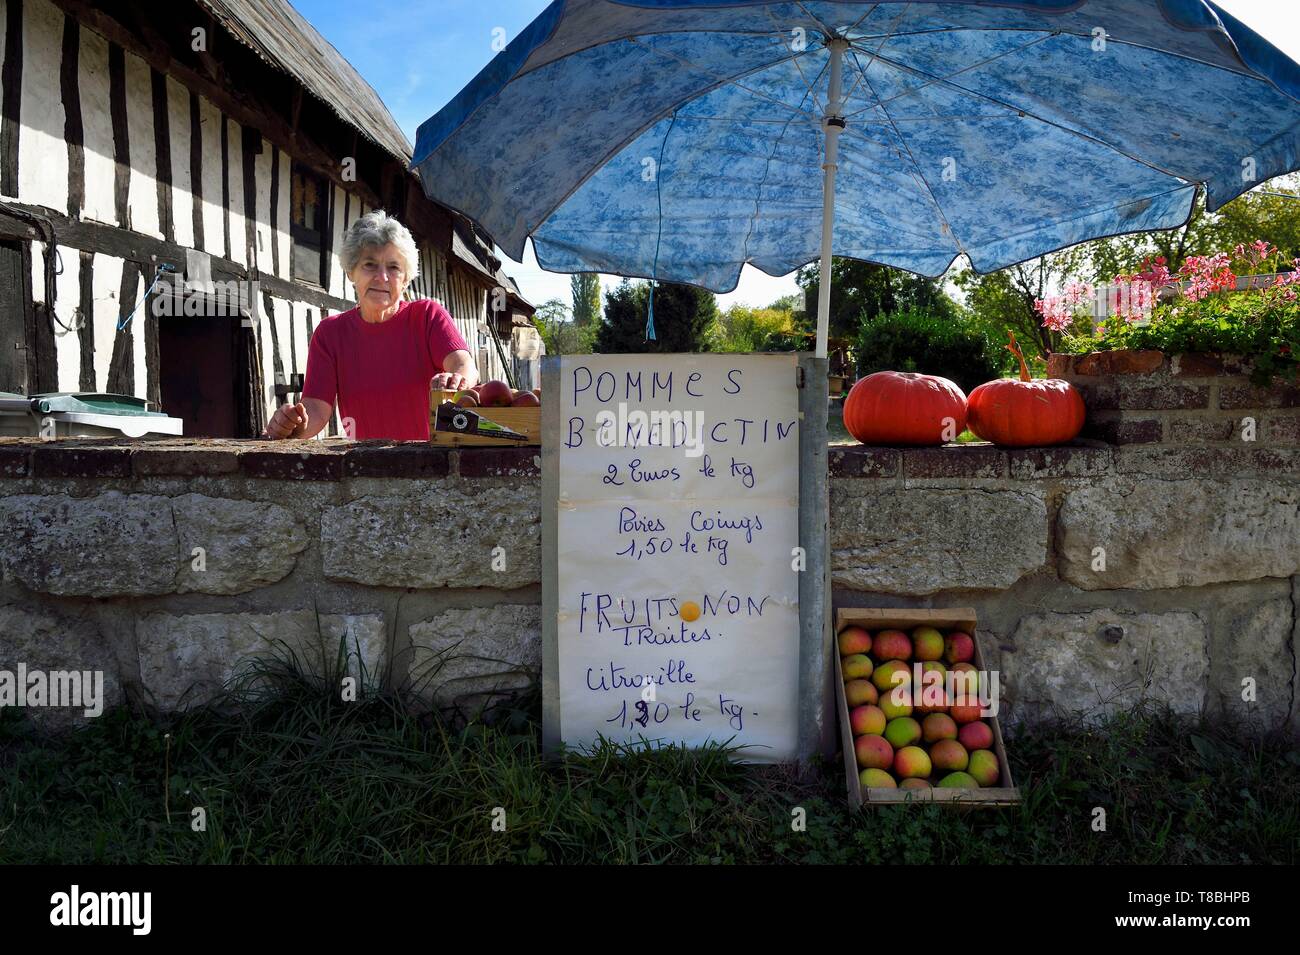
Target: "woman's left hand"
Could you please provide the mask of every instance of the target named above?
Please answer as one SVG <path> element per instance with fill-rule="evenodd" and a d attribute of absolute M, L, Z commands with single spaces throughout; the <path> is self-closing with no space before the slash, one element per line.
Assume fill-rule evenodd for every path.
<path fill-rule="evenodd" d="M 469 380 L 465 375 L 454 372 L 443 372 L 434 376 L 431 381 L 431 387 L 439 389 L 457 391 L 465 389 L 469 386 Z"/>

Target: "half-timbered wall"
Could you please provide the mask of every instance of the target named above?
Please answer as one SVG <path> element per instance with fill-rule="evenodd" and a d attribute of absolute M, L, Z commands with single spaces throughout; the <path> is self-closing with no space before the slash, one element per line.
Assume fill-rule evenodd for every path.
<path fill-rule="evenodd" d="M 246 268 L 251 277 L 277 277 L 276 289 L 256 295 L 254 332 L 263 421 L 279 403 L 274 389 L 305 373 L 310 336 L 321 321 L 355 299 L 338 257 L 345 229 L 371 209 L 340 180 L 329 183 L 325 249 L 327 272 L 325 288 L 307 288 L 293 280 L 290 223 L 291 155 L 225 114 L 209 100 L 65 14 L 48 0 L 0 0 L 0 75 L 4 108 L 0 136 L 0 200 L 88 223 L 99 223 L 205 253 L 215 260 Z M 114 391 L 159 400 L 157 321 L 140 302 L 157 274 L 154 257 L 107 254 L 60 243 L 57 247 L 53 337 L 55 382 L 42 382 L 44 391 Z M 410 294 L 438 299 L 448 308 L 477 357 L 487 293 L 452 267 L 441 249 L 422 242 L 419 277 Z M 34 302 L 45 303 L 44 245 L 34 240 L 30 245 Z M 490 366 L 480 370 L 485 377 L 501 377 L 500 362 L 489 348 Z M 339 434 L 337 414 L 328 434 Z"/>

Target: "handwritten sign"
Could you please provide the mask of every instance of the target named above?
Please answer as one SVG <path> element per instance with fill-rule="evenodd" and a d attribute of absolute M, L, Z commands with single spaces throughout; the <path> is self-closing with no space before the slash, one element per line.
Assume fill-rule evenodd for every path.
<path fill-rule="evenodd" d="M 602 736 L 621 741 L 655 740 L 695 746 L 729 741 L 746 761 L 792 760 L 796 751 L 799 654 L 799 408 L 794 355 L 582 355 L 561 358 L 560 376 L 558 449 L 556 622 L 558 651 L 559 738 L 570 747 L 586 747 Z"/>

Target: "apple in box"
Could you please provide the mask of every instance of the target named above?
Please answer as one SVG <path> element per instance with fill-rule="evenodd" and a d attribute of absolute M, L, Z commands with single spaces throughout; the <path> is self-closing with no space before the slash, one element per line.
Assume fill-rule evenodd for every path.
<path fill-rule="evenodd" d="M 507 383 L 497 380 L 491 380 L 478 385 L 479 402 L 482 407 L 511 407 L 514 397 L 512 390 Z"/>
<path fill-rule="evenodd" d="M 540 407 L 540 401 L 537 395 L 527 391 L 520 391 L 514 397 L 511 403 L 513 407 Z"/>

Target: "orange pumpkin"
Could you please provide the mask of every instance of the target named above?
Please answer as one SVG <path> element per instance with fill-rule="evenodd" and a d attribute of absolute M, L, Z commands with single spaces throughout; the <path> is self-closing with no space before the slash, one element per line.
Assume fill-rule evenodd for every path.
<path fill-rule="evenodd" d="M 966 396 L 955 383 L 945 378 L 923 374 L 882 371 L 865 377 L 854 385 L 844 402 L 843 417 L 845 427 L 853 437 L 863 444 L 882 445 L 940 445 L 955 438 L 966 428 Z"/>
<path fill-rule="evenodd" d="M 1060 444 L 1071 440 L 1080 434 L 1087 413 L 1082 397 L 1070 383 L 1060 379 L 1032 380 L 1022 353 L 1012 332 L 1009 348 L 1020 363 L 1020 379 L 1003 379 L 981 385 L 973 391 L 968 400 L 968 428 L 979 437 L 1002 447 L 1036 447 Z"/>

